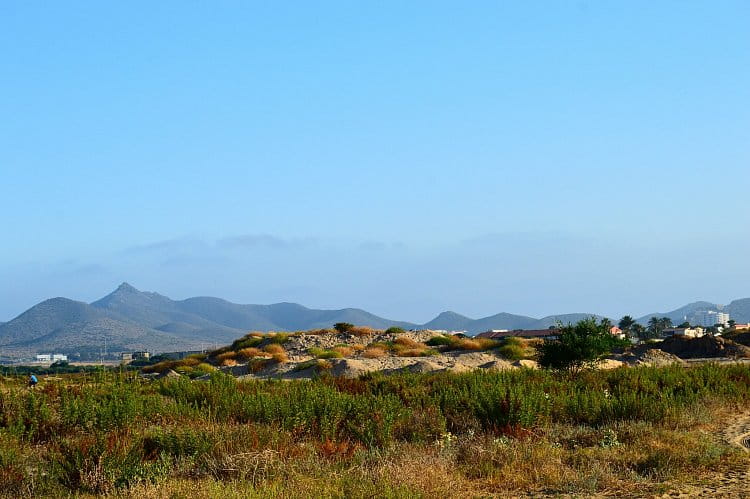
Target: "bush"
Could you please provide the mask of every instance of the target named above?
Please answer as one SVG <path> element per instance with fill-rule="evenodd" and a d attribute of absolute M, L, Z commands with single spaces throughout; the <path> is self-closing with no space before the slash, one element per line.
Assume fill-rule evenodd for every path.
<path fill-rule="evenodd" d="M 575 370 L 584 367 L 593 367 L 602 357 L 611 352 L 614 348 L 628 345 L 627 340 L 619 340 L 610 333 L 610 323 L 603 319 L 598 323 L 594 317 L 580 321 L 574 325 L 561 326 L 559 339 L 544 342 L 540 348 L 540 364 L 545 367 L 556 369 L 566 369 Z"/>
<path fill-rule="evenodd" d="M 333 328 L 338 332 L 340 333 L 344 333 L 349 332 L 353 327 L 354 329 L 354 325 L 349 323 L 344 322 L 341 322 L 334 324 Z"/>
<path fill-rule="evenodd" d="M 405 332 L 404 328 L 393 326 L 385 330 L 385 333 L 390 334 L 397 335 L 404 334 Z"/>
<path fill-rule="evenodd" d="M 451 346 L 455 343 L 455 339 L 449 336 L 443 335 L 438 335 L 440 336 L 435 336 L 429 339 L 426 343 L 429 346 L 442 346 L 451 345 Z"/>

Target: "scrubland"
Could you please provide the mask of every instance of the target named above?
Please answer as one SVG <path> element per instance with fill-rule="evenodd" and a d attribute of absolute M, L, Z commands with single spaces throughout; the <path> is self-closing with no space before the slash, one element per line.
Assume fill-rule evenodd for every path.
<path fill-rule="evenodd" d="M 652 495 L 750 465 L 748 455 L 722 441 L 719 429 L 750 403 L 750 368 L 707 364 L 696 367 L 640 367 L 566 373 L 527 369 L 452 373 L 382 375 L 375 373 L 354 380 L 326 376 L 304 381 L 242 380 L 214 371 L 206 382 L 182 378 L 148 381 L 132 373 L 107 372 L 45 380 L 34 390 L 26 389 L 23 378 L 5 378 L 0 387 L 0 490 L 6 497 L 107 495 L 127 497 L 443 497 L 582 494 Z"/>

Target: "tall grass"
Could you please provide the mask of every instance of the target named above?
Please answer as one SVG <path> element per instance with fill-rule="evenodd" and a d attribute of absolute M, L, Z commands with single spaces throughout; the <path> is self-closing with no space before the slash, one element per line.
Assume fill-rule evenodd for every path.
<path fill-rule="evenodd" d="M 221 479 L 231 445 L 216 428 L 249 428 L 241 448 L 264 451 L 270 433 L 283 441 L 287 453 L 300 442 L 314 442 L 321 455 L 345 454 L 347 459 L 355 459 L 355 449 L 380 453 L 399 445 L 430 445 L 448 435 L 480 435 L 488 439 L 523 439 L 557 425 L 603 429 L 631 423 L 676 429 L 687 416 L 710 402 L 746 405 L 750 400 L 750 368 L 741 366 L 706 365 L 688 369 L 679 367 L 622 369 L 565 374 L 529 370 L 385 376 L 373 373 L 354 380 L 323 376 L 310 382 L 258 381 L 243 382 L 215 371 L 207 382 L 195 382 L 185 378 L 147 383 L 124 372 L 77 379 L 68 386 L 45 383 L 37 390 L 26 390 L 20 381 L 3 384 L 0 398 L 0 488 L 31 491 L 30 470 L 45 470 L 46 482 L 37 480 L 34 486 L 57 487 L 67 491 L 101 493 L 165 479 L 173 467 L 186 467 Z M 13 465 L 14 460 L 25 462 L 30 443 L 43 450 L 35 464 Z M 641 457 L 643 470 L 659 468 L 662 457 L 655 454 Z M 615 445 L 618 439 L 609 435 L 607 446 Z"/>

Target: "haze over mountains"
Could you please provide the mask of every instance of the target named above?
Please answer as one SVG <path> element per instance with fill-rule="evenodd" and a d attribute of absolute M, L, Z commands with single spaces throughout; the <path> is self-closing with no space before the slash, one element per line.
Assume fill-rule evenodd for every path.
<path fill-rule="evenodd" d="M 280 303 L 269 305 L 242 305 L 211 297 L 198 297 L 177 301 L 157 293 L 140 291 L 124 282 L 112 293 L 91 304 L 59 297 L 43 301 L 10 321 L 0 324 L 0 356 L 11 357 L 26 356 L 39 352 L 57 352 L 96 358 L 105 350 L 111 353 L 144 349 L 155 352 L 201 349 L 230 342 L 250 330 L 269 331 L 290 331 L 329 327 L 338 321 L 380 328 L 391 327 L 461 330 L 474 334 L 489 329 L 544 329 L 558 322 L 573 322 L 596 314 L 582 313 L 552 315 L 539 319 L 527 316 L 501 313 L 489 317 L 474 319 L 449 311 L 422 325 L 382 318 L 360 309 L 319 310 L 292 303 Z M 718 305 L 707 302 L 696 302 L 670 312 L 646 315 L 638 320 L 645 323 L 653 315 L 668 316 L 676 323 L 698 310 L 719 310 Z M 750 322 L 750 298 L 735 301 L 723 308 L 738 322 Z"/>

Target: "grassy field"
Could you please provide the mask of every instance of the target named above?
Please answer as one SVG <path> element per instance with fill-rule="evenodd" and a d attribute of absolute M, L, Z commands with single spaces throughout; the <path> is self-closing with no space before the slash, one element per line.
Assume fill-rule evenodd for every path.
<path fill-rule="evenodd" d="M 708 365 L 691 368 L 635 368 L 565 374 L 535 370 L 394 376 L 370 375 L 356 380 L 325 377 L 310 381 L 239 381 L 216 372 L 206 383 L 180 379 L 149 382 L 131 373 L 104 372 L 61 376 L 42 382 L 36 390 L 26 389 L 23 378 L 6 378 L 0 385 L 0 491 L 7 496 L 82 496 L 102 494 L 129 497 L 309 497 L 445 497 L 525 494 L 608 493 L 643 495 L 664 492 L 674 483 L 700 480 L 739 466 L 749 466 L 748 456 L 722 442 L 717 427 L 750 402 L 750 367 Z"/>

